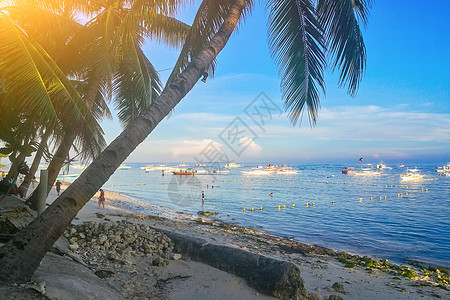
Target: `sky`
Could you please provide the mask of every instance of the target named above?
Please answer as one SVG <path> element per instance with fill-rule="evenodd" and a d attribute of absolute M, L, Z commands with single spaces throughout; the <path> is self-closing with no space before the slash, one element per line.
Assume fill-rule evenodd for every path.
<path fill-rule="evenodd" d="M 277 68 L 271 57 L 267 43 L 267 14 L 263 5 L 257 4 L 252 14 L 232 37 L 218 57 L 219 64 L 214 78 L 209 78 L 206 84 L 199 81 L 193 89 L 175 109 L 171 116 L 163 120 L 149 136 L 128 158 L 126 162 L 191 162 L 211 157 L 212 148 L 216 153 L 224 153 L 228 160 L 239 162 L 284 163 L 345 162 L 357 162 L 360 157 L 364 157 L 365 161 L 376 163 L 381 160 L 392 163 L 434 162 L 444 164 L 450 160 L 450 68 L 450 23 L 448 16 L 450 0 L 412 1 L 392 1 L 380 0 L 373 3 L 367 27 L 363 30 L 367 54 L 367 69 L 356 97 L 349 96 L 344 88 L 338 88 L 338 72 L 327 71 L 325 78 L 327 87 L 325 95 L 321 95 L 321 106 L 316 126 L 311 127 L 307 115 L 303 116 L 301 125 L 293 126 L 284 110 Z M 179 50 L 148 42 L 143 50 L 158 71 L 173 67 Z M 102 122 L 109 143 L 122 131 L 116 117 L 115 119 Z M 197 5 L 182 11 L 179 18 L 189 25 L 192 21 Z M 252 114 L 262 104 L 270 108 L 264 116 Z M 161 78 L 164 83 L 171 71 L 160 71 Z M 237 127 L 240 135 L 231 134 Z"/>

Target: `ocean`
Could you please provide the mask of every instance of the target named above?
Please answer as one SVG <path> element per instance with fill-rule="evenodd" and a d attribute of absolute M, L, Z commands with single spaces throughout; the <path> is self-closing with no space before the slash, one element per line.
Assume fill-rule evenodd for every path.
<path fill-rule="evenodd" d="M 358 176 L 342 174 L 341 169 L 349 165 L 335 164 L 298 164 L 291 166 L 300 172 L 294 175 L 276 174 L 261 176 L 246 176 L 241 172 L 259 164 L 245 164 L 244 168 L 229 169 L 229 174 L 178 176 L 158 171 L 146 172 L 139 168 L 149 163 L 129 163 L 130 170 L 117 170 L 105 185 L 104 189 L 130 196 L 144 203 L 159 205 L 166 209 L 197 215 L 197 211 L 210 211 L 218 213 L 210 217 L 303 242 L 389 260 L 399 264 L 412 260 L 450 267 L 450 177 L 438 176 L 435 164 L 417 164 L 417 168 L 428 177 L 424 180 L 415 182 L 402 182 L 399 175 L 407 170 L 393 166 L 393 170 L 384 170 L 381 176 Z M 156 213 L 145 208 L 140 213 Z M 72 169 L 70 173 L 80 173 L 80 170 Z M 206 196 L 202 205 L 202 190 Z"/>

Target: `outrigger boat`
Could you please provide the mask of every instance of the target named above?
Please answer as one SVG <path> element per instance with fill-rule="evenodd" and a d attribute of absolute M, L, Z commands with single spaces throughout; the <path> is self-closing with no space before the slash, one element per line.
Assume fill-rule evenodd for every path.
<path fill-rule="evenodd" d="M 377 171 L 374 170 L 372 164 L 367 164 L 366 167 L 363 167 L 359 170 L 353 173 L 356 176 L 379 176 L 381 173 Z"/>
<path fill-rule="evenodd" d="M 238 164 L 230 162 L 231 163 L 228 163 L 223 167 L 228 168 L 240 168 L 244 166 L 239 164 Z"/>
<path fill-rule="evenodd" d="M 353 174 L 357 171 L 352 167 L 344 167 L 341 171 L 341 173 L 346 174 Z"/>
<path fill-rule="evenodd" d="M 173 171 L 171 172 L 175 175 L 188 175 L 192 176 L 196 174 L 196 172 L 192 170 L 180 170 L 178 171 Z"/>
<path fill-rule="evenodd" d="M 377 165 L 377 169 L 382 170 L 391 170 L 392 168 L 393 167 L 389 167 L 384 164 L 383 161 L 380 161 L 379 165 L 378 163 Z"/>
<path fill-rule="evenodd" d="M 441 173 L 450 172 L 450 163 L 447 163 L 447 165 L 441 167 L 437 167 L 435 170 L 436 172 Z"/>
<path fill-rule="evenodd" d="M 407 169 L 405 174 L 401 174 L 400 176 L 402 181 L 415 181 L 422 180 L 425 176 L 424 174 L 418 173 L 421 171 L 416 168 L 412 169 Z"/>

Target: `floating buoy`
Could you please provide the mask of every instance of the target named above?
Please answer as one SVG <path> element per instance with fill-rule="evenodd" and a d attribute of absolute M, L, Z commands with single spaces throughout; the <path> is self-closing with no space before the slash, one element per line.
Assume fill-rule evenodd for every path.
<path fill-rule="evenodd" d="M 379 199 L 382 199 L 381 195 L 380 197 L 379 195 Z"/>
<path fill-rule="evenodd" d="M 292 207 L 295 207 L 295 204 L 292 204 Z"/>
<path fill-rule="evenodd" d="M 307 203 L 305 205 L 307 208 L 309 204 Z"/>
<path fill-rule="evenodd" d="M 251 208 L 251 211 L 254 211 L 254 208 Z"/>
<path fill-rule="evenodd" d="M 313 207 L 315 204 L 316 203 L 312 203 Z"/>
<path fill-rule="evenodd" d="M 260 210 L 263 210 L 262 206 L 261 208 L 260 206 Z"/>
<path fill-rule="evenodd" d="M 279 209 L 277 210 L 280 210 L 280 206 L 276 207 Z"/>
<path fill-rule="evenodd" d="M 283 207 L 284 210 L 286 208 L 284 204 Z"/>
<path fill-rule="evenodd" d="M 384 196 L 385 200 L 387 197 L 388 196 Z"/>
<path fill-rule="evenodd" d="M 373 200 L 372 196 L 371 198 L 370 196 L 370 200 Z"/>
<path fill-rule="evenodd" d="M 243 209 L 244 214 L 246 210 L 247 209 Z"/>
<path fill-rule="evenodd" d="M 363 198 L 359 198 L 359 201 L 363 201 Z"/>
<path fill-rule="evenodd" d="M 408 195 L 407 191 L 406 193 L 405 191 L 405 195 Z"/>
<path fill-rule="evenodd" d="M 334 201 L 330 202 L 333 204 L 336 202 Z"/>

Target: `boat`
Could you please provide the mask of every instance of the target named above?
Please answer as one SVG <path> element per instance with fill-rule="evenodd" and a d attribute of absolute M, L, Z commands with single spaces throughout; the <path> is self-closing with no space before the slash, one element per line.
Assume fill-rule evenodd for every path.
<path fill-rule="evenodd" d="M 382 174 L 380 172 L 373 169 L 373 165 L 371 164 L 366 164 L 365 167 L 361 167 L 361 169 L 353 173 L 353 175 L 358 176 L 378 176 Z"/>
<path fill-rule="evenodd" d="M 447 163 L 447 165 L 441 167 L 437 167 L 435 170 L 436 172 L 441 173 L 450 172 L 450 163 Z"/>
<path fill-rule="evenodd" d="M 266 176 L 271 174 L 274 172 L 263 170 L 255 170 L 251 171 L 241 171 L 243 175 L 258 176 Z"/>
<path fill-rule="evenodd" d="M 244 166 L 239 164 L 234 163 L 230 162 L 232 163 L 228 163 L 223 167 L 228 168 L 240 168 Z"/>
<path fill-rule="evenodd" d="M 227 170 L 222 170 L 216 169 L 218 170 L 214 169 L 213 172 L 213 173 L 218 174 L 227 174 L 231 172 Z"/>
<path fill-rule="evenodd" d="M 206 166 L 202 163 L 198 163 L 194 166 L 197 167 L 204 167 Z"/>
<path fill-rule="evenodd" d="M 189 165 L 182 163 L 177 166 L 179 167 L 188 167 Z"/>
<path fill-rule="evenodd" d="M 352 167 L 344 167 L 341 171 L 341 173 L 346 174 L 353 174 L 357 171 Z"/>
<path fill-rule="evenodd" d="M 206 169 L 196 169 L 195 172 L 197 174 L 206 174 L 210 173 L 210 171 Z"/>
<path fill-rule="evenodd" d="M 422 180 L 425 176 L 425 175 L 418 172 L 421 172 L 419 171 L 416 166 L 414 169 L 408 169 L 407 168 L 406 173 L 400 175 L 402 181 L 415 181 Z"/>
<path fill-rule="evenodd" d="M 396 166 L 399 167 L 400 167 L 400 168 L 405 166 L 403 165 L 405 164 L 400 164 Z"/>
<path fill-rule="evenodd" d="M 379 165 L 378 163 L 376 167 L 379 170 L 391 170 L 392 168 L 393 167 L 389 167 L 384 164 L 383 161 L 380 161 Z"/>
<path fill-rule="evenodd" d="M 125 166 L 127 165 L 123 164 L 119 166 L 118 169 L 119 170 L 127 170 L 132 168 L 129 166 Z"/>
<path fill-rule="evenodd" d="M 173 171 L 171 172 L 175 175 L 187 175 L 192 176 L 196 174 L 197 173 L 193 170 L 189 170 L 185 169 L 183 170 Z"/>
<path fill-rule="evenodd" d="M 289 175 L 293 175 L 298 173 L 298 171 L 293 169 L 282 169 L 275 172 L 278 174 Z"/>

